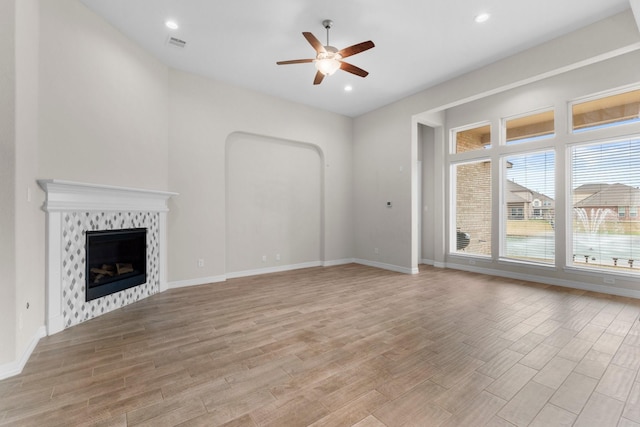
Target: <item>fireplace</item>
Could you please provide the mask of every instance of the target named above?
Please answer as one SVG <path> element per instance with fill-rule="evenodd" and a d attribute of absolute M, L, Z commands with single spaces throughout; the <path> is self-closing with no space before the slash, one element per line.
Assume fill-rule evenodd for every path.
<path fill-rule="evenodd" d="M 166 274 L 167 223 L 168 199 L 178 193 L 48 179 L 37 182 L 47 195 L 43 208 L 47 213 L 47 279 L 46 294 L 47 304 L 46 319 L 47 333 L 51 335 L 90 319 L 120 308 L 168 289 Z M 122 261 L 106 259 L 93 263 L 93 249 L 87 254 L 87 232 L 90 239 L 103 233 L 123 231 L 142 230 L 137 246 L 139 250 L 146 250 L 146 263 L 136 268 L 136 264 L 143 259 L 143 255 Z M 99 288 L 95 284 L 96 275 L 87 287 L 87 277 L 91 277 L 91 268 L 108 271 L 112 269 L 108 264 L 119 264 L 123 274 L 134 273 L 136 269 L 143 274 L 134 274 L 140 282 L 123 290 L 100 297 L 87 297 L 87 289 Z M 105 285 L 107 290 L 116 280 Z M 108 268 L 101 268 L 105 263 Z"/>
<path fill-rule="evenodd" d="M 92 300 L 142 284 L 147 281 L 146 265 L 147 261 L 147 228 L 142 228 L 95 231 L 87 231 L 85 248 L 86 256 L 86 270 L 85 274 L 86 282 L 86 301 Z"/>

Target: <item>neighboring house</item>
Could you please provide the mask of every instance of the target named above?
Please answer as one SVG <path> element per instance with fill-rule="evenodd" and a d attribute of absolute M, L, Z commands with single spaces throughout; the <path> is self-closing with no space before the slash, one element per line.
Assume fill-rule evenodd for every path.
<path fill-rule="evenodd" d="M 639 220 L 638 213 L 640 202 L 640 189 L 632 186 L 618 183 L 614 184 L 586 184 L 576 188 L 574 191 L 574 208 L 584 208 L 588 216 L 592 209 L 596 211 L 599 209 L 609 209 L 616 215 L 619 220 Z"/>
<path fill-rule="evenodd" d="M 543 194 L 527 188 L 508 179 L 506 189 L 508 190 L 505 195 L 509 220 L 543 219 L 548 220 L 554 220 L 555 200 Z"/>

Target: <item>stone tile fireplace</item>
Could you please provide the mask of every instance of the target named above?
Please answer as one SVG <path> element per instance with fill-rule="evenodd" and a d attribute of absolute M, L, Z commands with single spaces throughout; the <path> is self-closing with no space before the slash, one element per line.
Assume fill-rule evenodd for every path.
<path fill-rule="evenodd" d="M 47 262 L 46 323 L 48 335 L 54 334 L 64 329 L 134 302 L 167 289 L 166 266 L 166 220 L 168 199 L 177 194 L 169 192 L 89 184 L 58 180 L 38 180 L 39 186 L 47 193 L 43 208 L 47 214 L 46 258 Z M 87 269 L 85 244 L 87 232 L 128 229 L 146 229 L 146 281 L 138 285 L 90 300 L 86 296 Z"/>

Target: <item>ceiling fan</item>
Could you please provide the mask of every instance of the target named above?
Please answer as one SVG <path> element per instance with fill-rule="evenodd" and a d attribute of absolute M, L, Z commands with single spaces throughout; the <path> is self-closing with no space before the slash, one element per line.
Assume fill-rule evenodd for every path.
<path fill-rule="evenodd" d="M 327 34 L 327 43 L 325 47 L 311 32 L 304 32 L 302 33 L 305 38 L 317 52 L 316 58 L 281 61 L 277 62 L 278 65 L 296 64 L 305 63 L 314 63 L 317 70 L 313 84 L 315 85 L 320 84 L 326 75 L 332 75 L 338 68 L 361 77 L 366 77 L 368 72 L 358 67 L 343 61 L 342 59 L 365 51 L 374 47 L 374 43 L 370 40 L 350 46 L 346 48 L 339 50 L 329 44 L 329 31 L 334 22 L 327 19 L 322 22 Z"/>

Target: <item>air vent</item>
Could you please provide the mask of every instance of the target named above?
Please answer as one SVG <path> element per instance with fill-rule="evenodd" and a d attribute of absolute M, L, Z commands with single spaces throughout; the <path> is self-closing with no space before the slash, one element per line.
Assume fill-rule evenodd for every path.
<path fill-rule="evenodd" d="M 186 45 L 186 41 L 173 37 L 170 36 L 167 40 L 167 44 L 170 46 L 178 48 L 184 48 Z"/>

